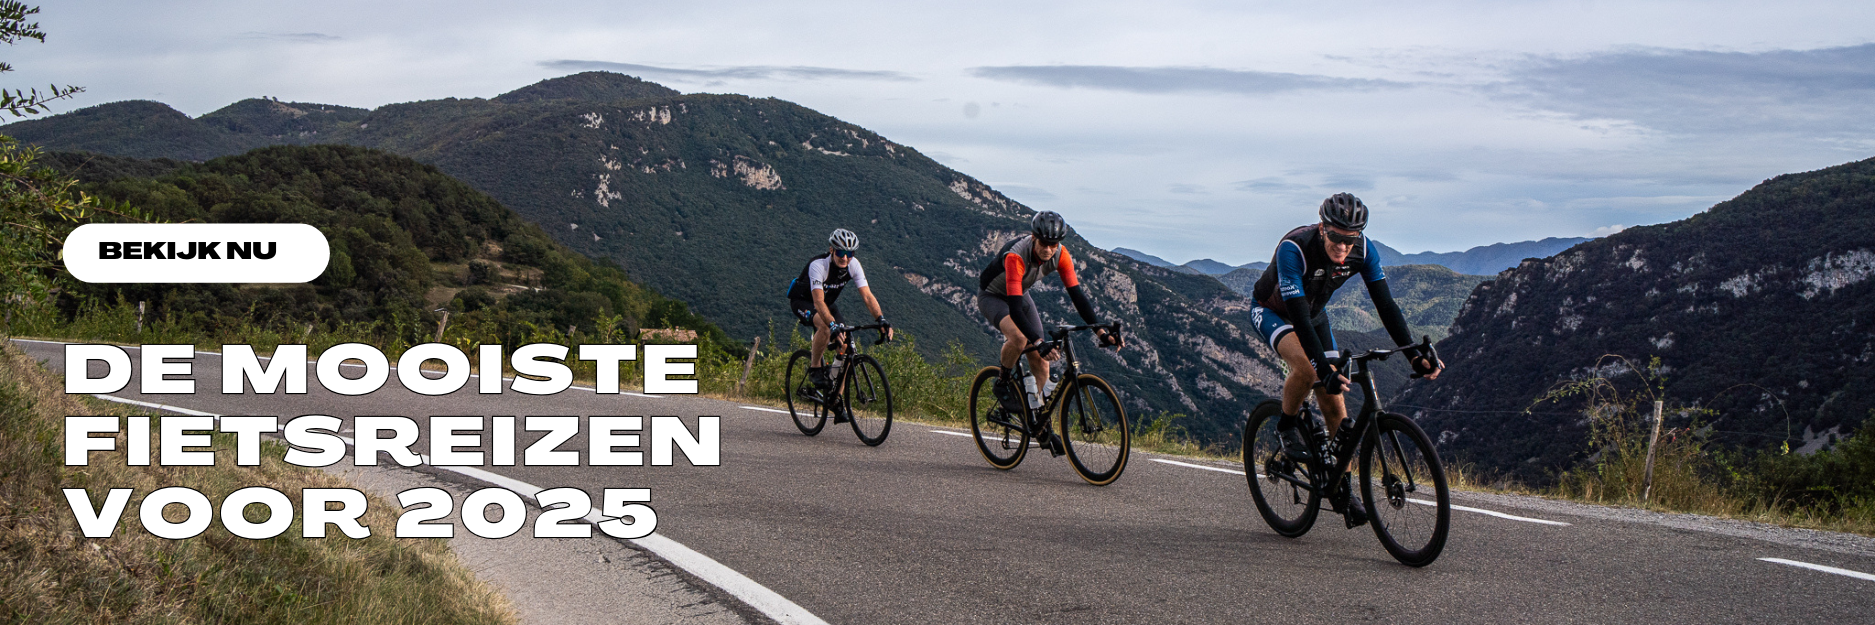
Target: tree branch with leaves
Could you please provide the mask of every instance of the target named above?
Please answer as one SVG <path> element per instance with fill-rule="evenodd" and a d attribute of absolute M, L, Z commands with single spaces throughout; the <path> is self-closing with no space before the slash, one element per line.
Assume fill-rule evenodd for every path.
<path fill-rule="evenodd" d="M 0 89 L 0 108 L 16 117 L 37 114 L 47 111 L 47 103 L 57 100 L 69 98 L 84 91 L 81 87 L 69 85 L 63 87 L 53 84 L 48 86 L 48 92 L 42 93 L 35 88 L 27 89 Z M 11 45 L 25 39 L 31 39 L 44 43 L 46 35 L 37 22 L 27 23 L 25 19 L 40 12 L 38 7 L 30 7 L 17 0 L 0 0 L 0 43 Z M 12 65 L 0 61 L 0 74 L 13 71 Z"/>

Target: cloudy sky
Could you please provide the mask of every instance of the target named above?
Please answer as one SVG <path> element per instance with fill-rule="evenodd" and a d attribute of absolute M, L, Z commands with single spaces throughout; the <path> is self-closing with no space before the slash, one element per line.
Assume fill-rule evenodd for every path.
<path fill-rule="evenodd" d="M 1207 257 L 1234 264 L 1265 260 L 1281 232 L 1311 221 L 1323 196 L 1353 191 L 1376 210 L 1369 233 L 1401 251 L 1450 251 L 1499 242 L 1589 235 L 1685 218 L 1773 176 L 1875 157 L 1875 2 L 1372 2 L 1078 2 L 812 3 L 718 1 L 710 3 L 125 2 L 46 3 L 35 19 L 50 36 L 0 51 L 16 71 L 0 77 L 3 87 L 81 84 L 87 91 L 58 111 L 127 99 L 152 99 L 194 116 L 255 96 L 363 107 L 442 97 L 489 97 L 553 76 L 594 69 L 624 71 L 687 92 L 736 93 L 794 101 L 909 145 L 1036 208 L 1058 210 L 1095 245 L 1139 249 L 1178 262 Z"/>

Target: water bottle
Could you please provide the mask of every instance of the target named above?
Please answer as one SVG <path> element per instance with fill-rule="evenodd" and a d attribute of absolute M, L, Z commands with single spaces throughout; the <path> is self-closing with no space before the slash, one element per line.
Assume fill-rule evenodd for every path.
<path fill-rule="evenodd" d="M 1324 418 L 1312 410 L 1308 412 L 1308 426 L 1314 430 L 1314 439 L 1321 448 L 1317 452 L 1324 460 L 1328 459 L 1333 449 Z"/>
<path fill-rule="evenodd" d="M 1039 409 L 1041 406 L 1041 400 L 1037 393 L 1037 385 L 1033 374 L 1025 374 L 1023 382 L 1025 391 L 1029 404 L 1032 409 Z"/>
<path fill-rule="evenodd" d="M 840 378 L 843 365 L 842 361 L 836 359 L 830 363 L 828 373 L 830 382 L 837 383 Z"/>

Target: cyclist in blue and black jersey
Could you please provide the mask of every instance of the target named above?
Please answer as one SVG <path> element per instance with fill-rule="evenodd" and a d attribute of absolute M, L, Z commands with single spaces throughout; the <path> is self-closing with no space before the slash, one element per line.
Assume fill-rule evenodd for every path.
<path fill-rule="evenodd" d="M 1367 222 L 1368 208 L 1352 194 L 1338 193 L 1326 199 L 1320 207 L 1320 223 L 1297 227 L 1279 241 L 1274 258 L 1254 287 L 1252 317 L 1257 332 L 1289 367 L 1282 394 L 1282 412 L 1277 428 L 1286 456 L 1313 462 L 1321 451 L 1308 447 L 1299 428 L 1306 424 L 1300 412 L 1308 392 L 1320 382 L 1315 394 L 1326 424 L 1310 421 L 1321 441 L 1328 441 L 1347 414 L 1341 391 L 1350 383 L 1335 363 L 1340 356 L 1325 309 L 1334 291 L 1355 274 L 1360 274 L 1388 334 L 1408 355 L 1415 373 L 1435 379 L 1444 366 L 1432 354 L 1413 345 L 1409 326 L 1390 293 L 1376 244 L 1361 233 Z M 1344 474 L 1344 483 L 1330 503 L 1346 515 L 1350 528 L 1366 522 L 1364 509 Z"/>
<path fill-rule="evenodd" d="M 875 317 L 876 323 L 887 325 L 883 330 L 888 341 L 894 333 L 885 320 L 880 306 L 867 284 L 861 263 L 855 256 L 859 243 L 857 235 L 842 227 L 830 233 L 828 252 L 813 257 L 790 286 L 788 294 L 790 309 L 801 325 L 815 329 L 812 340 L 809 379 L 824 392 L 831 390 L 831 380 L 823 356 L 831 335 L 828 327 L 833 323 L 845 323 L 834 302 L 848 285 L 857 287 L 866 306 Z"/>

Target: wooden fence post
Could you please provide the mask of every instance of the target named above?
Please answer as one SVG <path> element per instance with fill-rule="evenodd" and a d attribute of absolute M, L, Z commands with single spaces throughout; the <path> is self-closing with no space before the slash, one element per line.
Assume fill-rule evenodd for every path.
<path fill-rule="evenodd" d="M 1650 497 L 1655 455 L 1655 448 L 1660 434 L 1663 411 L 1663 401 L 1656 400 L 1654 404 L 1653 425 L 1646 458 L 1643 493 L 1643 503 L 1647 502 Z"/>
<path fill-rule="evenodd" d="M 442 313 L 435 336 L 434 342 L 441 343 L 448 321 L 450 311 L 443 309 L 436 310 Z M 310 323 L 308 327 L 310 328 Z"/>
<path fill-rule="evenodd" d="M 754 338 L 748 357 L 745 361 L 745 366 L 736 388 L 736 393 L 739 397 L 743 395 L 747 380 L 751 372 L 753 361 L 759 349 L 762 337 L 758 336 Z"/>

